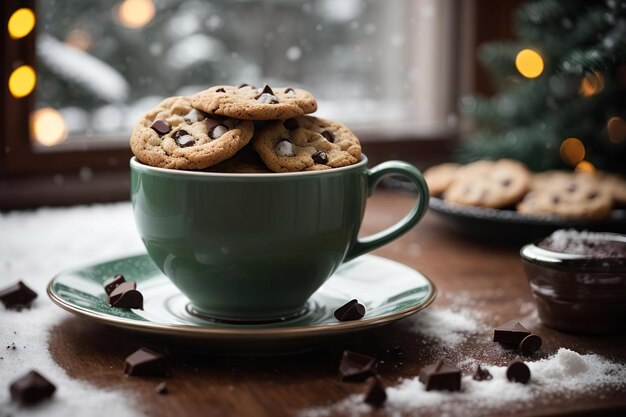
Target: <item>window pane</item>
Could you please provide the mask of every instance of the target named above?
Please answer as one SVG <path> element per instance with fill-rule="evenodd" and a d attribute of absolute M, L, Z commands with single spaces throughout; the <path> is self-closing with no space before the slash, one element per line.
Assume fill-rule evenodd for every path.
<path fill-rule="evenodd" d="M 119 0 L 99 1 L 79 0 L 67 1 L 39 0 L 38 4 L 38 25 L 37 68 L 39 80 L 33 130 L 37 144 L 49 146 L 62 143 L 81 143 L 126 144 L 131 128 L 139 116 L 167 96 L 192 94 L 211 85 L 247 83 L 260 86 L 265 82 L 275 86 L 298 86 L 311 90 L 319 100 L 319 115 L 344 122 L 357 131 L 377 128 L 391 135 L 401 130 L 408 130 L 417 135 L 448 129 L 454 123 L 452 89 L 454 74 L 449 65 L 455 51 L 450 31 L 452 24 L 452 0 L 392 0 L 241 1 Z"/>

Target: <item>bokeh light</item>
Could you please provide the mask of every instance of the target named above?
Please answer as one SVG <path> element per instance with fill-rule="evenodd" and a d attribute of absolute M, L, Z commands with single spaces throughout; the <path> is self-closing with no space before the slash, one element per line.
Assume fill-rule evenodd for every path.
<path fill-rule="evenodd" d="M 24 37 L 28 35 L 33 29 L 35 25 L 36 20 L 34 12 L 30 9 L 26 8 L 20 8 L 13 13 L 9 19 L 7 26 L 10 37 L 14 39 L 19 39 Z"/>
<path fill-rule="evenodd" d="M 585 148 L 583 143 L 577 138 L 568 138 L 563 141 L 560 146 L 560 154 L 562 159 L 567 163 L 571 165 L 575 165 L 584 160 L 585 154 Z"/>
<path fill-rule="evenodd" d="M 535 78 L 539 76 L 543 71 L 544 67 L 544 63 L 542 58 L 540 54 L 534 50 L 528 49 L 522 49 L 517 55 L 515 60 L 515 64 L 517 69 L 524 77 L 529 78 Z"/>
<path fill-rule="evenodd" d="M 31 66 L 23 65 L 14 70 L 11 74 L 8 82 L 9 90 L 15 98 L 21 98 L 30 94 L 35 87 L 37 78 L 34 70 Z"/>
<path fill-rule="evenodd" d="M 604 87 L 604 79 L 602 75 L 598 72 L 589 72 L 582 78 L 579 90 L 582 95 L 588 97 L 596 94 L 602 91 Z"/>
<path fill-rule="evenodd" d="M 607 131 L 610 142 L 619 143 L 626 139 L 626 122 L 621 118 L 616 116 L 610 118 L 607 123 Z"/>
<path fill-rule="evenodd" d="M 65 39 L 66 44 L 80 50 L 85 51 L 89 50 L 93 41 L 92 37 L 90 33 L 82 29 L 76 28 L 69 31 Z"/>
<path fill-rule="evenodd" d="M 591 162 L 584 160 L 577 164 L 575 169 L 576 171 L 589 172 L 594 172 L 596 169 L 594 165 Z"/>
<path fill-rule="evenodd" d="M 124 0 L 119 6 L 117 15 L 118 19 L 124 26 L 135 29 L 140 28 L 148 24 L 153 18 L 156 12 L 156 8 L 152 0 Z"/>
<path fill-rule="evenodd" d="M 33 139 L 38 143 L 45 146 L 53 146 L 62 142 L 66 139 L 68 131 L 66 123 L 62 115 L 57 110 L 50 108 L 42 108 L 35 111 L 31 116 L 31 127 Z"/>

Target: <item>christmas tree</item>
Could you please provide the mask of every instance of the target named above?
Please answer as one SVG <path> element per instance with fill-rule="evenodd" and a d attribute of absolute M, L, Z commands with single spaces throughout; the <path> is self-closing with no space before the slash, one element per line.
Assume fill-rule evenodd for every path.
<path fill-rule="evenodd" d="M 514 13 L 514 29 L 518 42 L 499 42 L 480 45 L 479 58 L 488 69 L 500 92 L 490 98 L 470 96 L 461 98 L 461 111 L 472 119 L 477 129 L 459 148 L 459 159 L 464 163 L 479 159 L 496 159 L 505 157 L 520 160 L 536 171 L 556 168 L 599 169 L 626 173 L 626 0 L 591 1 L 583 0 L 541 0 L 525 3 Z"/>

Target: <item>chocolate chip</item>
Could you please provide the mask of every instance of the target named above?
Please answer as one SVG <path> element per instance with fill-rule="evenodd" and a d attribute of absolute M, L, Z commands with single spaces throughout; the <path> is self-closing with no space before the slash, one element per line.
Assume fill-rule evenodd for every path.
<path fill-rule="evenodd" d="M 337 320 L 342 321 L 347 321 L 358 320 L 364 317 L 366 310 L 363 304 L 360 304 L 355 298 L 347 303 L 335 310 L 334 315 Z"/>
<path fill-rule="evenodd" d="M 493 341 L 501 344 L 508 345 L 518 345 L 522 340 L 522 339 L 531 333 L 520 323 L 516 321 L 512 321 L 504 324 L 494 330 Z"/>
<path fill-rule="evenodd" d="M 193 123 L 204 120 L 207 117 L 205 113 L 194 108 L 186 115 L 184 116 L 184 120 L 189 123 Z"/>
<path fill-rule="evenodd" d="M 243 88 L 247 86 L 249 86 L 249 84 L 243 83 L 239 85 L 238 88 L 239 89 Z"/>
<path fill-rule="evenodd" d="M 25 375 L 11 383 L 10 388 L 9 388 L 12 400 L 23 405 L 33 405 L 51 397 L 57 389 L 53 384 L 40 374 L 34 370 L 29 372 Z"/>
<path fill-rule="evenodd" d="M 335 137 L 333 133 L 329 131 L 325 131 L 321 133 L 322 136 L 327 139 L 328 142 L 333 143 L 334 143 L 335 139 Z"/>
<path fill-rule="evenodd" d="M 226 92 L 224 88 L 220 88 L 215 91 L 217 92 L 221 92 L 225 93 Z"/>
<path fill-rule="evenodd" d="M 164 382 L 162 382 L 156 386 L 154 391 L 161 395 L 165 395 L 169 393 L 169 391 L 166 383 Z"/>
<path fill-rule="evenodd" d="M 228 128 L 222 124 L 218 124 L 209 129 L 208 134 L 209 138 L 214 139 L 216 139 L 220 137 L 224 134 L 228 132 Z"/>
<path fill-rule="evenodd" d="M 167 374 L 166 370 L 165 357 L 147 348 L 141 348 L 126 358 L 124 373 L 130 376 L 164 376 Z"/>
<path fill-rule="evenodd" d="M 377 362 L 375 358 L 365 355 L 349 351 L 344 351 L 342 357 L 339 367 L 339 375 L 342 381 L 347 382 L 361 382 L 372 376 L 376 375 L 376 370 Z"/>
<path fill-rule="evenodd" d="M 317 151 L 311 155 L 312 158 L 315 163 L 320 164 L 324 164 L 328 163 L 328 157 L 326 153 L 322 151 Z"/>
<path fill-rule="evenodd" d="M 587 197 L 589 200 L 593 200 L 594 199 L 599 195 L 598 191 L 595 191 L 595 190 L 588 193 Z"/>
<path fill-rule="evenodd" d="M 114 289 L 109 296 L 108 301 L 111 306 L 121 308 L 128 308 L 143 309 L 143 297 L 141 293 L 136 290 L 136 282 L 130 281 L 121 284 Z"/>
<path fill-rule="evenodd" d="M 554 195 L 553 194 L 552 199 L 553 204 L 559 204 L 560 201 L 560 197 L 556 195 Z"/>
<path fill-rule="evenodd" d="M 171 128 L 170 124 L 163 120 L 155 120 L 150 127 L 161 136 L 166 134 L 170 132 Z"/>
<path fill-rule="evenodd" d="M 529 369 L 527 365 L 522 361 L 517 358 L 508 364 L 506 372 L 507 379 L 511 382 L 517 382 L 525 384 L 530 380 L 531 374 Z"/>
<path fill-rule="evenodd" d="M 426 391 L 435 390 L 459 391 L 461 387 L 461 370 L 455 366 L 450 364 L 442 359 L 440 359 L 433 364 L 427 366 L 422 369 L 419 374 L 419 381 L 425 384 Z"/>
<path fill-rule="evenodd" d="M 172 136 L 176 143 L 179 147 L 187 147 L 191 146 L 195 144 L 195 140 L 193 136 L 192 136 L 186 131 L 181 129 L 181 130 L 176 131 Z"/>
<path fill-rule="evenodd" d="M 283 122 L 284 127 L 289 130 L 294 130 L 298 128 L 299 127 L 299 123 L 298 122 L 295 118 L 290 118 L 292 119 L 288 119 Z"/>
<path fill-rule="evenodd" d="M 37 297 L 36 293 L 21 281 L 11 286 L 1 289 L 0 290 L 0 302 L 2 302 L 7 309 L 12 309 L 19 310 L 30 307 L 33 300 Z"/>
<path fill-rule="evenodd" d="M 565 190 L 571 193 L 573 193 L 577 188 L 577 184 L 575 182 L 571 182 L 566 186 Z"/>
<path fill-rule="evenodd" d="M 295 95 L 295 90 L 293 88 L 289 87 L 290 88 L 286 88 L 284 92 L 286 94 L 293 95 L 291 96 Z"/>
<path fill-rule="evenodd" d="M 483 368 L 479 365 L 478 365 L 472 376 L 473 379 L 479 381 L 487 380 L 491 380 L 493 378 L 491 374 L 487 369 Z"/>
<path fill-rule="evenodd" d="M 275 152 L 280 156 L 294 156 L 293 145 L 289 140 L 285 139 L 283 139 L 278 142 L 275 146 Z"/>
<path fill-rule="evenodd" d="M 505 187 L 507 187 L 511 185 L 512 181 L 511 179 L 507 178 L 508 179 L 504 179 L 501 181 L 501 185 Z"/>
<path fill-rule="evenodd" d="M 118 274 L 111 278 L 110 278 L 103 283 L 104 288 L 106 295 L 110 295 L 113 290 L 126 281 L 124 276 L 120 274 Z"/>
<path fill-rule="evenodd" d="M 542 344 L 542 338 L 539 336 L 534 334 L 530 334 L 523 339 L 520 343 L 519 348 L 522 354 L 526 356 L 530 356 L 531 355 L 541 348 Z"/>
<path fill-rule="evenodd" d="M 258 95 L 265 94 L 275 95 L 273 91 L 269 85 L 267 84 L 265 84 L 260 94 Z"/>
<path fill-rule="evenodd" d="M 364 397 L 364 402 L 374 407 L 380 407 L 386 402 L 387 396 L 382 382 L 379 377 L 375 376 L 367 379 L 366 384 L 365 396 Z"/>
<path fill-rule="evenodd" d="M 278 98 L 275 96 L 271 94 L 265 93 L 260 94 L 262 95 L 257 96 L 256 100 L 261 103 L 266 104 L 275 104 L 279 102 Z"/>

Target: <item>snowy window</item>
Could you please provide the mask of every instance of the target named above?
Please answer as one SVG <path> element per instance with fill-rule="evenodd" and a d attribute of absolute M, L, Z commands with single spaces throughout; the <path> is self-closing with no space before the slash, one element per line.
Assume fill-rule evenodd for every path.
<path fill-rule="evenodd" d="M 37 3 L 38 24 L 37 53 L 38 83 L 33 133 L 36 144 L 47 146 L 84 143 L 126 146 L 132 126 L 139 116 L 168 96 L 190 94 L 214 84 L 247 84 L 303 87 L 314 93 L 319 101 L 318 115 L 341 121 L 365 137 L 389 138 L 401 135 L 434 137 L 455 129 L 455 55 L 457 51 L 453 19 L 457 3 L 453 0 L 396 0 L 222 1 L 138 0 L 67 1 L 41 0 Z"/>

